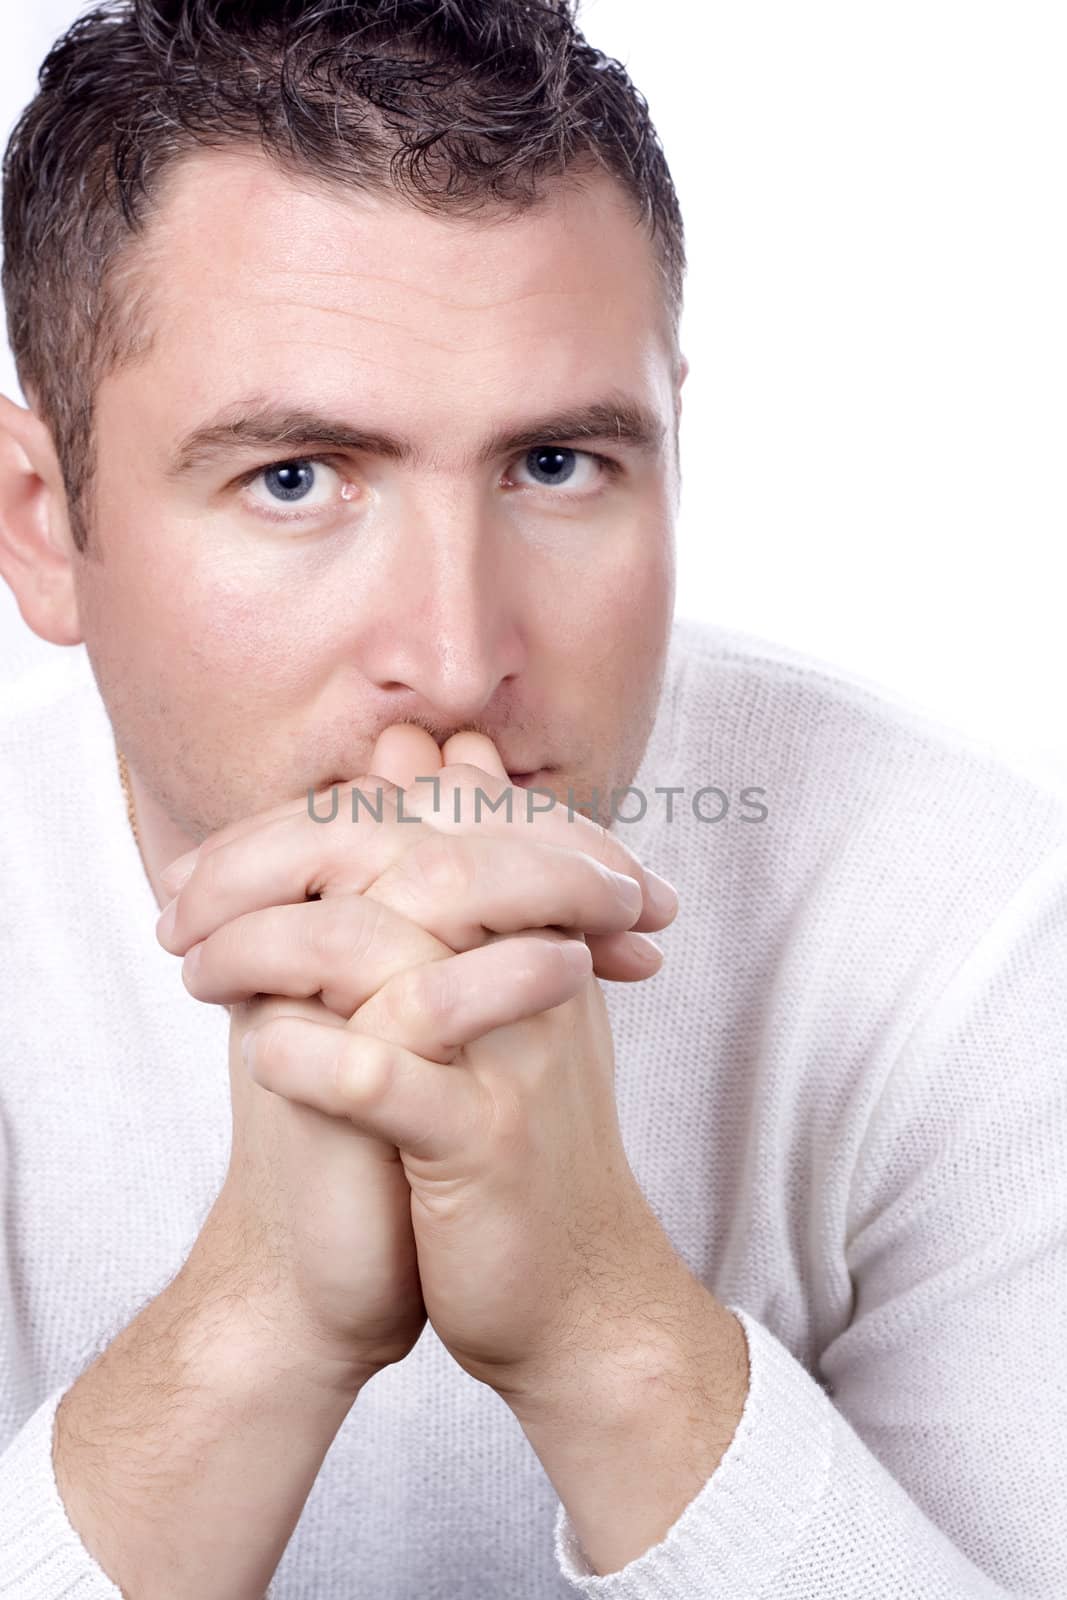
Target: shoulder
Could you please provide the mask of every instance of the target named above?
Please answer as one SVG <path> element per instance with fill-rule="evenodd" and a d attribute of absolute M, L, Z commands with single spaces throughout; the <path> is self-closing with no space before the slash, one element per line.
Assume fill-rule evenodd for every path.
<path fill-rule="evenodd" d="M 778 813 L 771 834 L 806 855 L 848 855 L 851 840 L 892 857 L 902 868 L 955 846 L 948 854 L 1002 862 L 1008 874 L 1021 873 L 1067 836 L 1067 790 L 1020 762 L 994 741 L 973 736 L 877 681 L 776 642 L 688 619 L 675 619 L 664 689 L 672 705 L 670 748 L 689 780 L 728 778 L 735 784 L 765 785 L 767 806 Z"/>
<path fill-rule="evenodd" d="M 1018 784 L 1056 805 L 1067 806 L 1067 788 L 1032 770 L 994 741 L 971 735 L 889 685 L 840 665 L 769 639 L 688 618 L 676 618 L 672 630 L 667 677 L 693 731 L 706 736 L 725 708 L 749 714 L 743 737 L 763 753 L 781 758 L 787 748 L 795 751 L 797 760 L 816 753 L 860 774 L 870 765 L 884 773 L 904 753 L 924 758 L 927 770 L 955 766 Z"/>
<path fill-rule="evenodd" d="M 646 783 L 718 788 L 729 802 L 720 821 L 700 823 L 683 806 L 680 827 L 659 827 L 653 863 L 689 896 L 686 936 L 695 943 L 715 938 L 717 921 L 730 928 L 732 972 L 751 971 L 750 1003 L 780 1002 L 782 1026 L 794 1027 L 799 1016 L 822 1016 L 812 1039 L 837 1025 L 852 1060 L 893 1053 L 992 929 L 1007 927 L 1033 897 L 1057 896 L 1067 881 L 1067 792 L 1014 762 L 993 744 L 953 728 L 884 686 L 769 640 L 680 619 L 673 630 L 665 686 L 665 716 Z M 763 814 L 745 808 L 743 796 L 758 792 Z"/>

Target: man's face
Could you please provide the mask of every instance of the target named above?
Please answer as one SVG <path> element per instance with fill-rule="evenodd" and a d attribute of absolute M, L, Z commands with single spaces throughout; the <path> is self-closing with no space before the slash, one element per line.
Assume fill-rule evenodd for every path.
<path fill-rule="evenodd" d="M 468 727 L 491 735 L 511 773 L 553 768 L 538 781 L 585 804 L 591 788 L 627 784 L 637 769 L 654 718 L 673 608 L 676 390 L 671 344 L 650 244 L 610 179 L 599 177 L 504 225 L 428 217 L 401 202 L 301 188 L 256 154 L 203 152 L 177 167 L 145 261 L 154 344 L 149 355 L 107 377 L 96 394 L 97 471 L 90 559 L 77 563 L 78 619 L 120 746 L 163 811 L 193 840 L 335 778 L 360 776 L 380 730 L 397 721 L 419 722 L 440 741 Z M 596 438 L 540 431 L 521 448 L 486 451 L 487 442 L 612 397 L 642 409 L 663 433 L 658 446 L 618 438 L 609 418 Z M 271 444 L 234 436 L 177 464 L 183 443 L 195 430 L 265 410 L 316 417 Z M 394 436 L 401 455 L 360 435 Z"/>

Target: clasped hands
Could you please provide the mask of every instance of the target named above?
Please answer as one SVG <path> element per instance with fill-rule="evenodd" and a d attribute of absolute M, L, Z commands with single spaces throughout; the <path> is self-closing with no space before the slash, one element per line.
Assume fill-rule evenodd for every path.
<path fill-rule="evenodd" d="M 680 1264 L 628 1166 L 616 1113 L 612 1035 L 597 976 L 625 981 L 652 975 L 660 958 L 641 933 L 666 927 L 678 909 L 675 891 L 644 869 L 620 841 L 584 817 L 555 808 L 526 821 L 523 790 L 516 788 L 513 820 L 488 810 L 472 823 L 474 789 L 496 800 L 511 781 L 491 740 L 472 733 L 457 734 L 441 749 L 421 729 L 396 724 L 380 736 L 359 789 L 384 803 L 381 823 L 363 809 L 354 824 L 344 809 L 353 785 L 340 785 L 342 803 L 332 824 L 315 824 L 301 799 L 222 829 L 162 875 L 169 888 L 185 880 L 158 923 L 160 944 L 184 958 L 183 979 L 195 998 L 229 1006 L 263 994 L 320 999 L 332 1017 L 275 1016 L 253 1032 L 252 1077 L 266 1089 L 338 1117 L 397 1148 L 410 1186 L 412 1224 L 426 1314 L 455 1361 L 518 1408 L 561 1393 L 582 1363 L 640 1336 L 641 1310 Z M 415 774 L 439 776 L 439 786 L 413 784 Z M 453 822 L 455 789 L 462 790 L 461 823 Z"/>

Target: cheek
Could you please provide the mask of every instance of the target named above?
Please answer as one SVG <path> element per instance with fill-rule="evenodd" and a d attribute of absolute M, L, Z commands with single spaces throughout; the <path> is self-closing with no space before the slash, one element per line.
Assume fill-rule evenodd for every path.
<path fill-rule="evenodd" d="M 268 691 L 276 696 L 291 682 L 300 682 L 310 669 L 310 633 L 301 607 L 280 588 L 202 569 L 169 574 L 151 573 L 146 568 L 135 585 L 139 615 L 135 614 L 141 649 L 173 682 L 204 693 L 206 703 L 237 702 L 246 707 Z"/>
<path fill-rule="evenodd" d="M 673 616 L 674 586 L 671 537 L 654 527 L 590 568 L 582 579 L 556 588 L 538 608 L 537 636 L 540 643 L 533 656 L 552 663 L 550 701 L 554 714 L 571 720 L 590 742 L 586 765 L 604 784 L 629 781 L 629 773 L 636 765 L 634 744 L 640 744 L 652 712 Z"/>
<path fill-rule="evenodd" d="M 646 527 L 596 573 L 580 604 L 582 632 L 587 652 L 597 645 L 600 651 L 636 657 L 635 666 L 650 652 L 655 653 L 672 617 L 674 602 L 674 562 L 673 539 L 670 528 Z"/>

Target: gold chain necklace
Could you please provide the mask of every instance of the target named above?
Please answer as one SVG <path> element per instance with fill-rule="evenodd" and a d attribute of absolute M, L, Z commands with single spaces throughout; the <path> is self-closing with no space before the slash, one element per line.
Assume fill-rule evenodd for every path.
<path fill-rule="evenodd" d="M 120 781 L 124 794 L 129 824 L 139 851 L 141 847 L 134 803 L 127 765 L 124 755 L 116 747 L 116 751 Z"/>

